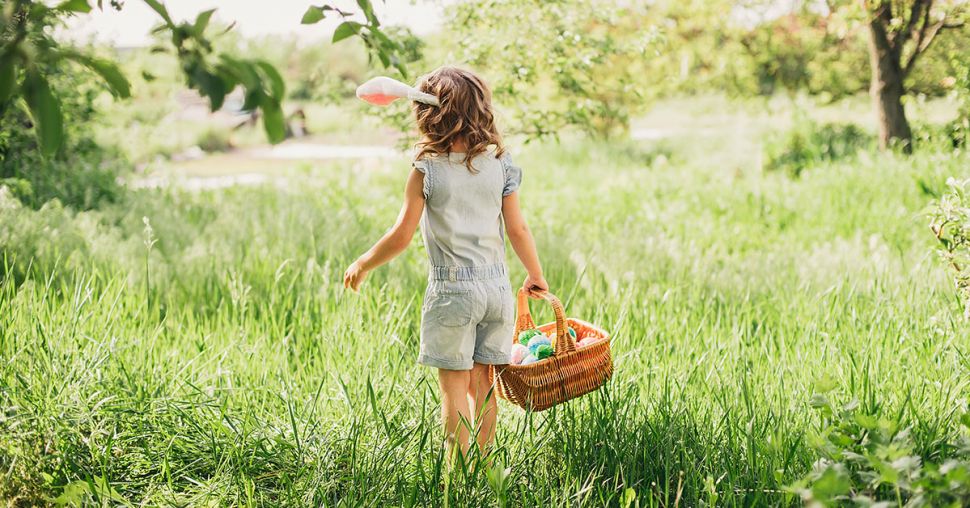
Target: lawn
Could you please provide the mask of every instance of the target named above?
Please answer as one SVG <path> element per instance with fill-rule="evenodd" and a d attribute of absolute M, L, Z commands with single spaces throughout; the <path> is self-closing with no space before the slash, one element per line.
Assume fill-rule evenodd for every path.
<path fill-rule="evenodd" d="M 769 136 L 791 124 L 791 105 L 768 103 L 729 105 L 722 98 L 665 103 L 633 126 L 650 139 L 605 141 L 566 136 L 558 143 L 510 144 L 525 174 L 521 197 L 553 292 L 561 297 L 568 313 L 596 323 L 612 333 L 616 375 L 602 391 L 535 415 L 503 402 L 492 468 L 478 456 L 448 474 L 444 465 L 435 372 L 415 364 L 427 261 L 419 237 L 403 256 L 372 274 L 359 295 L 342 290 L 342 270 L 391 224 L 399 206 L 408 160 L 279 163 L 282 182 L 213 190 L 141 189 L 98 211 L 74 212 L 52 203 L 37 212 L 19 206 L 8 194 L 0 195 L 0 243 L 6 253 L 0 290 L 0 494 L 16 506 L 55 500 L 160 505 L 411 506 L 442 505 L 581 506 L 618 505 L 635 495 L 640 506 L 798 505 L 799 496 L 784 489 L 804 476 L 819 457 L 825 407 L 858 406 L 858 412 L 908 427 L 917 454 L 942 461 L 952 450 L 970 392 L 970 340 L 949 274 L 936 255 L 924 211 L 951 176 L 970 177 L 970 154 L 925 149 L 910 157 L 870 151 L 805 168 L 798 177 L 765 168 L 761 154 Z M 813 109 L 820 121 L 855 119 L 856 105 Z M 534 302 L 539 322 L 550 320 L 551 311 Z M 520 266 L 510 258 L 513 283 L 525 277 Z M 945 108 L 928 105 L 924 116 L 936 119 Z"/>

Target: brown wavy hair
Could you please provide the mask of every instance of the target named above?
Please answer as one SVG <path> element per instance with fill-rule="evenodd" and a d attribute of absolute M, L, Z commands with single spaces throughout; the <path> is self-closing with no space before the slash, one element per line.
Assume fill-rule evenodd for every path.
<path fill-rule="evenodd" d="M 413 106 L 418 128 L 423 138 L 416 146 L 419 150 L 416 159 L 420 159 L 427 155 L 448 155 L 454 142 L 461 140 L 467 146 L 464 162 L 469 171 L 473 173 L 478 171 L 470 165 L 473 158 L 485 152 L 491 144 L 495 147 L 495 156 L 500 157 L 504 152 L 501 136 L 495 124 L 491 102 L 492 92 L 484 81 L 471 71 L 449 66 L 443 66 L 420 78 L 417 87 L 420 91 L 437 96 L 441 106 L 434 106 L 414 101 Z"/>

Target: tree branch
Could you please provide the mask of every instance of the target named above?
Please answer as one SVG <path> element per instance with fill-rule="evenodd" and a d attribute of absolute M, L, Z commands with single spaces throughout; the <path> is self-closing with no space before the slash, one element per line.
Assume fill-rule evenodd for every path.
<path fill-rule="evenodd" d="M 890 4 L 883 2 L 879 2 L 879 6 L 869 12 L 870 16 L 868 23 L 870 27 L 870 31 L 873 38 L 876 42 L 876 46 L 892 50 L 893 46 L 893 42 L 887 31 L 891 23 L 892 16 Z M 863 6 L 868 10 L 868 1 L 862 0 Z"/>
<path fill-rule="evenodd" d="M 964 22 L 947 23 L 946 12 L 941 20 L 935 23 L 929 23 L 929 11 L 927 11 L 924 24 L 919 32 L 915 41 L 915 46 L 909 58 L 902 67 L 903 75 L 905 78 L 911 72 L 919 56 L 928 49 L 940 31 L 946 28 L 954 28 L 963 26 Z"/>
<path fill-rule="evenodd" d="M 917 33 L 918 40 L 922 37 L 929 21 L 930 12 L 932 8 L 933 0 L 914 0 L 910 10 L 909 18 L 903 28 L 894 39 L 900 54 L 903 47 L 919 23 L 919 30 Z"/>

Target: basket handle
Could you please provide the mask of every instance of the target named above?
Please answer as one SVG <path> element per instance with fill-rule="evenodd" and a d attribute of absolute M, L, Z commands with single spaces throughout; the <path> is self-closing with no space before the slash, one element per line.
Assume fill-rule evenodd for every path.
<path fill-rule="evenodd" d="M 572 352 L 576 349 L 575 341 L 567 330 L 565 311 L 559 299 L 547 291 L 539 293 L 540 297 L 546 300 L 552 307 L 555 315 L 556 331 L 553 343 L 556 355 Z M 529 292 L 521 287 L 517 293 L 517 315 L 513 337 L 513 343 L 517 340 L 518 334 L 527 329 L 537 328 L 529 309 Z"/>

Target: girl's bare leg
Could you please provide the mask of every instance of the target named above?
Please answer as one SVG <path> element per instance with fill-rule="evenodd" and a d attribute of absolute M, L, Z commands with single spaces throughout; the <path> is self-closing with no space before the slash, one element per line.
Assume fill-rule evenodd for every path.
<path fill-rule="evenodd" d="M 472 402 L 472 407 L 479 449 L 485 454 L 495 437 L 497 412 L 496 394 L 492 390 L 492 385 L 489 381 L 489 365 L 475 363 L 473 368 L 470 372 L 470 381 L 468 387 L 468 395 Z"/>
<path fill-rule="evenodd" d="M 470 376 L 470 371 L 438 369 L 441 394 L 442 417 L 449 457 L 453 456 L 456 442 L 459 446 L 463 456 L 467 454 L 469 446 L 469 431 L 462 419 L 470 423 L 472 420 L 468 402 L 468 392 Z"/>

